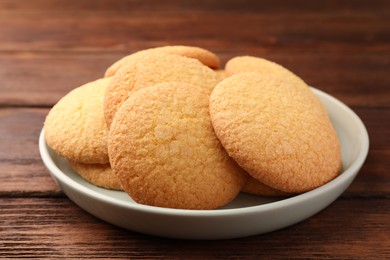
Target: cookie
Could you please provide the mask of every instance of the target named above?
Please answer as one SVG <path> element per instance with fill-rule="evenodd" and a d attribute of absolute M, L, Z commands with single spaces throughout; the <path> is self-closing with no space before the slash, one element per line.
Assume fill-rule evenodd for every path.
<path fill-rule="evenodd" d="M 319 100 L 309 88 L 304 88 L 283 77 L 270 76 L 252 72 L 236 74 L 220 82 L 213 90 L 210 99 L 210 114 L 216 134 L 231 157 L 253 177 L 266 185 L 278 190 L 290 193 L 298 193 L 307 191 L 323 185 L 337 176 L 341 168 L 341 157 L 340 146 L 337 135 L 328 117 L 325 109 Z"/>
<path fill-rule="evenodd" d="M 208 106 L 209 102 L 209 90 L 193 85 L 177 82 L 166 82 L 137 91 L 126 100 L 116 114 L 110 129 L 108 141 L 108 146 L 110 161 L 115 173 L 120 179 L 123 188 L 137 203 L 163 207 L 187 209 L 213 209 L 224 205 L 236 197 L 246 179 L 245 173 L 228 155 L 215 135 L 210 119 Z"/>
<path fill-rule="evenodd" d="M 77 173 L 84 179 L 94 185 L 104 188 L 114 190 L 122 190 L 119 180 L 112 170 L 110 164 L 85 164 L 74 161 L 69 161 L 69 164 L 73 170 Z"/>
<path fill-rule="evenodd" d="M 73 90 L 59 100 L 57 104 L 53 106 L 46 118 L 44 125 L 46 141 L 48 146 L 61 156 L 71 160 L 83 163 L 97 163 L 104 164 L 109 162 L 107 148 L 107 142 L 108 130 L 104 119 L 103 110 L 103 104 L 104 96 L 110 78 L 104 78 L 88 83 Z"/>
<path fill-rule="evenodd" d="M 197 60 L 190 58 L 175 55 L 159 54 L 144 54 L 141 60 L 133 61 L 129 61 L 119 69 L 117 73 L 112 78 L 109 84 L 105 95 L 104 108 L 104 112 L 107 125 L 110 126 L 113 118 L 120 105 L 133 93 L 140 89 L 162 82 L 176 81 L 193 84 L 210 90 L 219 82 L 218 75 L 211 69 L 205 66 Z"/>
<path fill-rule="evenodd" d="M 225 70 L 226 76 L 231 76 L 235 74 L 246 72 L 255 72 L 273 77 L 282 77 L 297 86 L 307 87 L 306 83 L 299 77 L 289 70 L 279 64 L 262 58 L 250 56 L 238 56 L 231 59 L 226 63 Z"/>
<path fill-rule="evenodd" d="M 220 67 L 220 61 L 217 55 L 205 49 L 197 47 L 191 46 L 184 46 L 178 45 L 176 46 L 166 46 L 148 49 L 140 51 L 124 57 L 113 64 L 107 69 L 105 73 L 105 77 L 114 75 L 121 66 L 127 62 L 131 60 L 136 60 L 140 58 L 143 54 L 148 53 L 152 53 L 173 54 L 183 56 L 196 59 L 205 65 L 211 68 L 216 69 Z"/>
<path fill-rule="evenodd" d="M 219 80 L 220 81 L 221 81 L 227 77 L 226 74 L 225 70 L 221 69 L 217 69 L 219 70 L 214 70 L 218 76 Z"/>
<path fill-rule="evenodd" d="M 280 197 L 292 195 L 292 194 L 280 191 L 272 188 L 262 183 L 256 179 L 252 177 L 250 177 L 242 188 L 241 191 L 249 194 L 260 196 L 271 197 Z"/>

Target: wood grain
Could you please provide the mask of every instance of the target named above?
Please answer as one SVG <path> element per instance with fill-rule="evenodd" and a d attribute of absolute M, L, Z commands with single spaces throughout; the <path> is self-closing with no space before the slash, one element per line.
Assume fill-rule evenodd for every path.
<path fill-rule="evenodd" d="M 222 6 L 218 0 L 189 0 L 184 2 L 179 0 L 174 0 L 163 3 L 159 1 L 154 2 L 153 5 L 142 0 L 118 0 L 114 1 L 106 0 L 95 0 L 93 3 L 88 0 L 80 0 L 71 4 L 66 0 L 36 0 L 23 2 L 11 0 L 0 0 L 0 6 L 3 10 L 24 12 L 37 11 L 51 12 L 56 11 L 103 11 L 119 13 L 126 12 L 130 9 L 136 9 L 145 11 L 145 9 L 159 10 L 162 12 L 168 12 L 174 10 L 179 10 L 185 13 L 202 10 L 207 11 L 222 12 L 228 10 L 238 13 L 245 12 L 254 12 L 259 14 L 294 13 L 306 15 L 308 14 L 338 14 L 359 13 L 364 14 L 371 13 L 380 15 L 384 15 L 390 11 L 381 7 L 386 7 L 389 3 L 385 0 L 373 0 L 369 2 L 363 1 L 347 1 L 341 2 L 336 0 L 320 1 L 315 2 L 304 0 L 292 0 L 287 2 L 283 0 L 275 0 L 270 4 L 259 4 L 259 0 L 246 0 L 242 1 L 230 0 L 226 0 Z"/>
<path fill-rule="evenodd" d="M 277 52 L 266 52 L 260 49 L 253 49 L 247 50 L 243 49 L 238 52 L 222 52 L 215 50 L 219 55 L 223 63 L 236 55 L 252 55 L 266 58 L 282 64 L 303 78 L 309 85 L 314 86 L 332 95 L 351 106 L 390 107 L 390 77 L 388 77 L 386 68 L 390 66 L 389 52 L 384 55 L 384 53 L 361 53 L 357 54 L 323 53 Z M 3 54 L 0 60 L 0 78 L 4 79 L 0 91 L 0 105 L 15 106 L 27 105 L 32 106 L 51 106 L 72 89 L 88 82 L 102 77 L 106 68 L 116 60 L 125 55 L 103 53 L 98 55 L 89 53 L 64 53 L 60 52 L 48 53 L 19 52 L 15 53 Z"/>
<path fill-rule="evenodd" d="M 54 258 L 156 258 L 242 258 L 271 257 L 281 259 L 309 258 L 352 259 L 383 259 L 390 254 L 390 220 L 387 216 L 390 205 L 389 200 L 379 199 L 357 200 L 338 200 L 326 209 L 313 217 L 298 224 L 285 229 L 267 234 L 244 238 L 219 241 L 191 241 L 167 239 L 147 236 L 118 228 L 95 218 L 88 214 L 66 199 L 52 199 L 48 198 L 36 199 L 16 198 L 18 199 L 0 199 L 2 207 L 0 214 L 0 257 L 24 257 L 33 256 L 39 258 L 47 257 Z"/>
<path fill-rule="evenodd" d="M 29 109 L 23 108 L 19 109 L 7 108 L 0 108 L 0 142 L 1 146 L 0 153 L 0 196 L 34 196 L 60 195 L 61 193 L 59 188 L 50 177 L 48 172 L 43 164 L 39 154 L 38 145 L 38 138 L 43 125 L 44 119 L 49 109 Z"/>
<path fill-rule="evenodd" d="M 264 4 L 241 5 L 235 1 L 222 5 L 217 1 L 200 5 L 195 0 L 187 3 L 178 2 L 153 4 L 142 4 L 138 1 L 121 2 L 116 5 L 121 11 L 111 12 L 111 1 L 100 1 L 100 10 L 88 9 L 91 4 L 78 4 L 74 7 L 60 8 L 66 4 L 62 1 L 57 4 L 50 4 L 46 1 L 34 2 L 38 7 L 26 10 L 18 4 L 11 4 L 7 1 L 3 5 L 3 10 L 0 16 L 0 27 L 2 27 L 2 35 L 0 39 L 0 50 L 21 50 L 25 51 L 51 49 L 84 50 L 121 50 L 131 48 L 144 48 L 152 45 L 162 45 L 176 42 L 183 44 L 205 44 L 211 48 L 235 49 L 245 43 L 246 48 L 261 46 L 275 50 L 286 48 L 305 51 L 309 50 L 358 51 L 366 50 L 377 51 L 389 50 L 388 42 L 390 25 L 388 12 L 389 2 L 378 1 L 374 9 L 382 12 L 370 12 L 368 7 L 366 12 L 356 11 L 353 2 L 339 4 L 335 1 L 316 5 L 301 1 L 296 4 L 289 4 L 285 7 L 280 3 L 263 12 Z M 293 12 L 287 8 L 298 11 L 301 6 L 307 6 L 305 14 Z M 183 25 L 192 29 L 183 31 Z M 326 7 L 324 13 L 320 7 Z M 45 7 L 42 11 L 39 6 Z"/>
<path fill-rule="evenodd" d="M 0 0 L 0 258 L 62 258 L 181 259 L 185 258 L 314 259 L 390 259 L 390 76 L 390 1 L 384 0 L 311 1 L 307 0 L 282 1 L 230 0 L 145 1 L 139 0 L 80 0 L 71 2 L 66 0 Z M 102 76 L 107 66 L 123 56 L 142 49 L 171 44 L 195 45 L 210 49 L 219 55 L 223 63 L 236 55 L 255 55 L 281 63 L 303 78 L 306 82 L 334 96 L 349 105 L 359 115 L 366 126 L 370 137 L 370 150 L 366 161 L 356 179 L 344 194 L 325 210 L 301 223 L 272 233 L 245 238 L 219 241 L 193 241 L 166 239 L 144 235 L 121 229 L 101 221 L 85 212 L 70 201 L 53 181 L 39 156 L 38 139 L 45 117 L 51 106 L 72 89 Z"/>
<path fill-rule="evenodd" d="M 102 76 L 105 68 L 120 57 L 144 48 L 173 44 L 199 45 L 216 52 L 224 62 L 237 55 L 256 55 L 279 62 L 299 75 L 310 84 L 330 93 L 350 105 L 379 106 L 390 106 L 389 78 L 385 70 L 390 64 L 389 55 L 390 7 L 389 1 L 376 1 L 369 4 L 341 3 L 332 0 L 309 5 L 307 1 L 277 2 L 271 5 L 254 5 L 250 8 L 235 1 L 225 1 L 221 6 L 218 1 L 202 2 L 190 1 L 182 4 L 178 2 L 160 3 L 149 6 L 141 1 L 100 1 L 92 6 L 87 0 L 70 4 L 65 1 L 32 1 L 27 4 L 13 1 L 1 0 L 0 5 L 0 56 L 0 77 L 6 79 L 0 90 L 0 105 L 52 106 L 62 95 L 73 88 Z M 180 30 L 187 25 L 191 30 Z"/>

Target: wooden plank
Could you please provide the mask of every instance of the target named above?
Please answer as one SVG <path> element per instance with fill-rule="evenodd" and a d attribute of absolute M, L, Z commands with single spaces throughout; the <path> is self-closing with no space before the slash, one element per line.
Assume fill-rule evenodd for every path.
<path fill-rule="evenodd" d="M 0 111 L 0 142 L 3 146 L 0 150 L 0 195 L 7 196 L 19 196 L 23 195 L 30 196 L 56 196 L 60 194 L 59 188 L 51 179 L 48 172 L 41 161 L 38 149 L 38 137 L 43 124 L 44 119 L 49 110 L 37 108 L 2 108 Z M 352 185 L 344 195 L 347 197 L 366 197 L 370 196 L 379 197 L 388 197 L 390 194 L 390 179 L 389 175 L 390 167 L 390 163 L 388 159 L 390 154 L 390 109 L 372 108 L 354 108 L 354 109 L 366 125 L 371 138 L 369 155 L 360 173 Z"/>
<path fill-rule="evenodd" d="M 341 51 L 345 52 L 369 50 L 374 51 L 389 51 L 390 16 L 388 10 L 389 2 L 380 1 L 368 8 L 368 4 L 352 2 L 340 4 L 336 2 L 317 4 L 300 1 L 297 5 L 289 4 L 284 8 L 282 3 L 268 6 L 254 1 L 250 7 L 233 1 L 225 7 L 214 0 L 210 5 L 206 2 L 183 4 L 178 2 L 170 4 L 141 4 L 137 2 L 121 2 L 105 9 L 111 2 L 101 0 L 99 7 L 90 8 L 91 4 L 83 2 L 74 6 L 63 1 L 49 4 L 45 1 L 30 1 L 31 9 L 5 1 L 0 10 L 0 51 L 25 51 L 60 50 L 117 51 L 170 44 L 184 44 L 205 45 L 212 48 L 233 48 L 245 45 L 245 48 L 255 48 L 260 47 L 277 51 L 287 49 L 306 51 Z M 305 9 L 301 12 L 289 11 L 289 6 L 293 10 Z"/>
<path fill-rule="evenodd" d="M 276 259 L 311 258 L 332 259 L 390 259 L 390 221 L 388 217 L 390 206 L 390 201 L 386 199 L 348 200 L 339 199 L 326 209 L 318 214 L 296 225 L 271 233 L 244 238 L 218 241 L 191 241 L 167 239 L 138 234 L 134 232 L 121 229 L 101 221 L 85 212 L 67 199 L 63 198 L 46 198 L 36 199 L 20 198 L 14 199 L 0 198 L 0 203 L 2 207 L 0 211 L 0 257 L 75 258 L 182 258 L 192 257 L 199 258 L 254 258 L 271 256 Z"/>
<path fill-rule="evenodd" d="M 0 0 L 0 9 L 10 11 L 17 11 L 21 12 L 32 11 L 45 11 L 49 12 L 58 11 L 109 11 L 122 12 L 131 9 L 144 9 L 148 7 L 157 10 L 174 10 L 179 9 L 184 12 L 192 12 L 198 10 L 210 10 L 217 12 L 228 10 L 239 12 L 272 13 L 335 13 L 335 10 L 346 14 L 353 13 L 369 13 L 373 12 L 381 14 L 388 13 L 389 9 L 383 8 L 389 5 L 388 1 L 384 0 L 373 0 L 368 3 L 367 1 L 345 1 L 341 2 L 336 0 L 319 1 L 293 0 L 287 2 L 283 0 L 275 0 L 270 3 L 260 5 L 258 0 L 246 0 L 245 2 L 233 0 L 225 0 L 223 5 L 217 0 L 189 0 L 184 2 L 179 0 L 173 0 L 163 3 L 159 1 L 154 2 L 152 6 L 147 2 L 140 0 L 118 0 L 114 1 L 106 0 L 95 0 L 93 3 L 88 0 L 82 0 L 72 3 L 66 0 L 32 0 L 25 2 L 10 0 Z"/>
<path fill-rule="evenodd" d="M 4 80 L 0 88 L 0 105 L 39 106 L 51 106 L 57 102 L 60 98 L 74 88 L 93 80 L 103 77 L 105 69 L 111 63 L 112 57 L 105 55 L 73 54 L 71 55 L 63 53 L 44 54 L 28 53 L 14 53 L 10 54 L 2 54 L 0 60 L 0 78 Z"/>
<path fill-rule="evenodd" d="M 242 1 L 230 0 L 149 1 L 135 0 L 82 0 L 71 2 L 64 0 L 34 0 L 26 1 L 0 0 L 0 243 L 0 258 L 100 258 L 147 259 L 156 258 L 173 259 L 177 258 L 324 259 L 390 259 L 390 161 L 390 79 L 387 74 L 390 63 L 390 0 L 359 1 L 355 0 L 339 1 L 277 0 L 270 2 L 251 0 Z M 303 222 L 285 229 L 267 234 L 245 238 L 220 241 L 188 241 L 158 238 L 121 229 L 106 223 L 88 214 L 67 199 L 50 177 L 40 158 L 38 150 L 38 136 L 49 108 L 71 89 L 102 76 L 106 67 L 122 56 L 141 49 L 170 44 L 198 45 L 216 52 L 224 62 L 236 55 L 246 54 L 259 56 L 279 62 L 298 74 L 309 84 L 325 91 L 351 106 L 367 126 L 370 137 L 370 151 L 362 170 L 347 191 L 328 208 Z"/>
<path fill-rule="evenodd" d="M 390 164 L 390 109 L 369 109 L 357 107 L 353 109 L 362 120 L 366 127 L 370 138 L 370 146 L 368 156 L 360 172 L 355 180 L 352 184 L 345 196 L 381 196 L 388 197 L 390 190 L 390 178 L 389 174 Z M 382 186 L 383 184 L 389 187 L 389 188 Z"/>
<path fill-rule="evenodd" d="M 0 142 L 1 146 L 0 153 L 0 196 L 5 195 L 20 196 L 28 193 L 28 195 L 44 196 L 48 194 L 52 196 L 61 194 L 60 189 L 50 177 L 48 172 L 41 160 L 38 148 L 38 138 L 48 109 L 22 109 L 2 108 L 0 111 Z"/>
<path fill-rule="evenodd" d="M 247 49 L 243 47 L 236 51 L 226 51 L 219 49 L 213 49 L 221 58 L 223 63 L 236 55 L 251 55 L 265 58 L 280 63 L 302 77 L 309 85 L 314 86 L 340 99 L 350 106 L 390 106 L 390 80 L 387 69 L 390 65 L 390 52 L 378 53 L 363 52 L 355 53 L 289 52 L 282 52 L 268 51 L 261 48 Z M 92 80 L 102 77 L 106 68 L 116 60 L 129 53 L 74 53 L 52 52 L 35 53 L 28 52 L 0 53 L 0 77 L 2 81 L 0 88 L 0 105 L 51 106 L 72 89 Z"/>

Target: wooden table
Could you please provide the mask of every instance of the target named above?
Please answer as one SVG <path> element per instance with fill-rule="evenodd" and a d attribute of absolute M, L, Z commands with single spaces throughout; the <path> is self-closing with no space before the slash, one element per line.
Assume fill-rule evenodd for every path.
<path fill-rule="evenodd" d="M 74 257 L 99 258 L 253 258 L 258 257 L 283 258 L 390 259 L 390 1 L 313 1 L 305 0 L 283 1 L 169 1 L 96 1 L 36 0 L 26 1 L 0 0 L 0 257 L 70 258 Z M 49 108 L 71 89 L 89 81 L 102 77 L 106 67 L 122 56 L 141 49 L 172 44 L 194 45 L 207 48 L 218 54 L 223 62 L 234 56 L 243 54 L 259 56 L 278 62 L 291 69 L 312 85 L 336 97 L 352 108 L 364 121 L 370 136 L 370 151 L 362 170 L 350 188 L 333 204 L 318 214 L 296 225 L 271 233 L 244 238 L 220 241 L 191 241 L 167 239 L 149 236 L 122 229 L 106 223 L 88 214 L 68 199 L 50 177 L 40 158 L 37 145 L 39 133 Z"/>

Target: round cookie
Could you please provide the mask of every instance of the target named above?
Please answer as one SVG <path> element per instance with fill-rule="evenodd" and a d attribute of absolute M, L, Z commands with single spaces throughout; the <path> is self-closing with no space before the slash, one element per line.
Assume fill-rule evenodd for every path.
<path fill-rule="evenodd" d="M 116 114 L 109 133 L 108 146 L 111 164 L 115 173 L 120 179 L 124 190 L 138 203 L 163 207 L 187 209 L 213 209 L 221 206 L 231 201 L 239 192 L 247 177 L 246 173 L 230 158 L 216 137 L 210 119 L 208 107 L 209 97 L 209 91 L 193 85 L 175 82 L 165 82 L 137 91 L 126 100 Z"/>
<path fill-rule="evenodd" d="M 317 97 L 311 92 L 310 88 L 303 88 L 281 77 L 268 77 L 254 72 L 234 75 L 220 82 L 213 90 L 210 99 L 210 114 L 216 134 L 231 157 L 253 177 L 266 185 L 278 190 L 291 193 L 305 192 L 324 184 L 337 176 L 341 168 L 341 157 L 340 146 L 337 135 L 328 117 L 325 109 Z"/>
<path fill-rule="evenodd" d="M 44 125 L 46 142 L 56 153 L 65 158 L 83 163 L 98 163 L 103 164 L 109 162 L 107 148 L 107 142 L 108 130 L 104 119 L 103 110 L 103 105 L 104 95 L 110 78 L 104 78 L 88 83 L 73 90 L 66 95 L 57 102 L 50 111 L 46 118 Z"/>
<path fill-rule="evenodd" d="M 74 161 L 69 160 L 69 163 L 72 169 L 77 173 L 84 179 L 94 185 L 104 188 L 114 190 L 122 190 L 122 188 L 118 178 L 113 172 L 111 167 L 109 163 L 107 164 L 85 164 Z"/>
<path fill-rule="evenodd" d="M 249 177 L 245 184 L 242 188 L 241 191 L 249 194 L 260 196 L 273 197 L 279 197 L 291 195 L 290 193 L 283 192 L 272 188 L 262 183 L 256 179 L 252 177 Z"/>
<path fill-rule="evenodd" d="M 192 84 L 211 90 L 219 82 L 218 75 L 211 69 L 203 65 L 197 60 L 176 55 L 158 54 L 144 54 L 141 60 L 134 61 L 130 61 L 123 65 L 113 77 L 109 84 L 105 95 L 104 108 L 104 112 L 107 125 L 110 126 L 113 118 L 116 112 L 123 102 L 133 93 L 140 89 L 163 82 L 175 81 Z"/>
<path fill-rule="evenodd" d="M 231 76 L 235 74 L 247 72 L 255 72 L 260 73 L 263 75 L 267 75 L 273 77 L 282 77 L 291 82 L 297 86 L 307 87 L 306 83 L 299 77 L 289 70 L 280 65 L 276 63 L 262 58 L 250 56 L 238 56 L 231 59 L 226 63 L 225 69 L 226 77 Z"/>
<path fill-rule="evenodd" d="M 142 55 L 146 53 L 148 54 L 151 53 L 173 54 L 187 57 L 196 59 L 205 65 L 211 68 L 216 69 L 220 67 L 220 61 L 217 55 L 205 49 L 199 47 L 178 45 L 176 46 L 166 46 L 148 49 L 140 51 L 124 57 L 113 64 L 107 69 L 105 73 L 105 77 L 114 75 L 120 67 L 130 60 L 136 60 L 142 58 Z"/>

